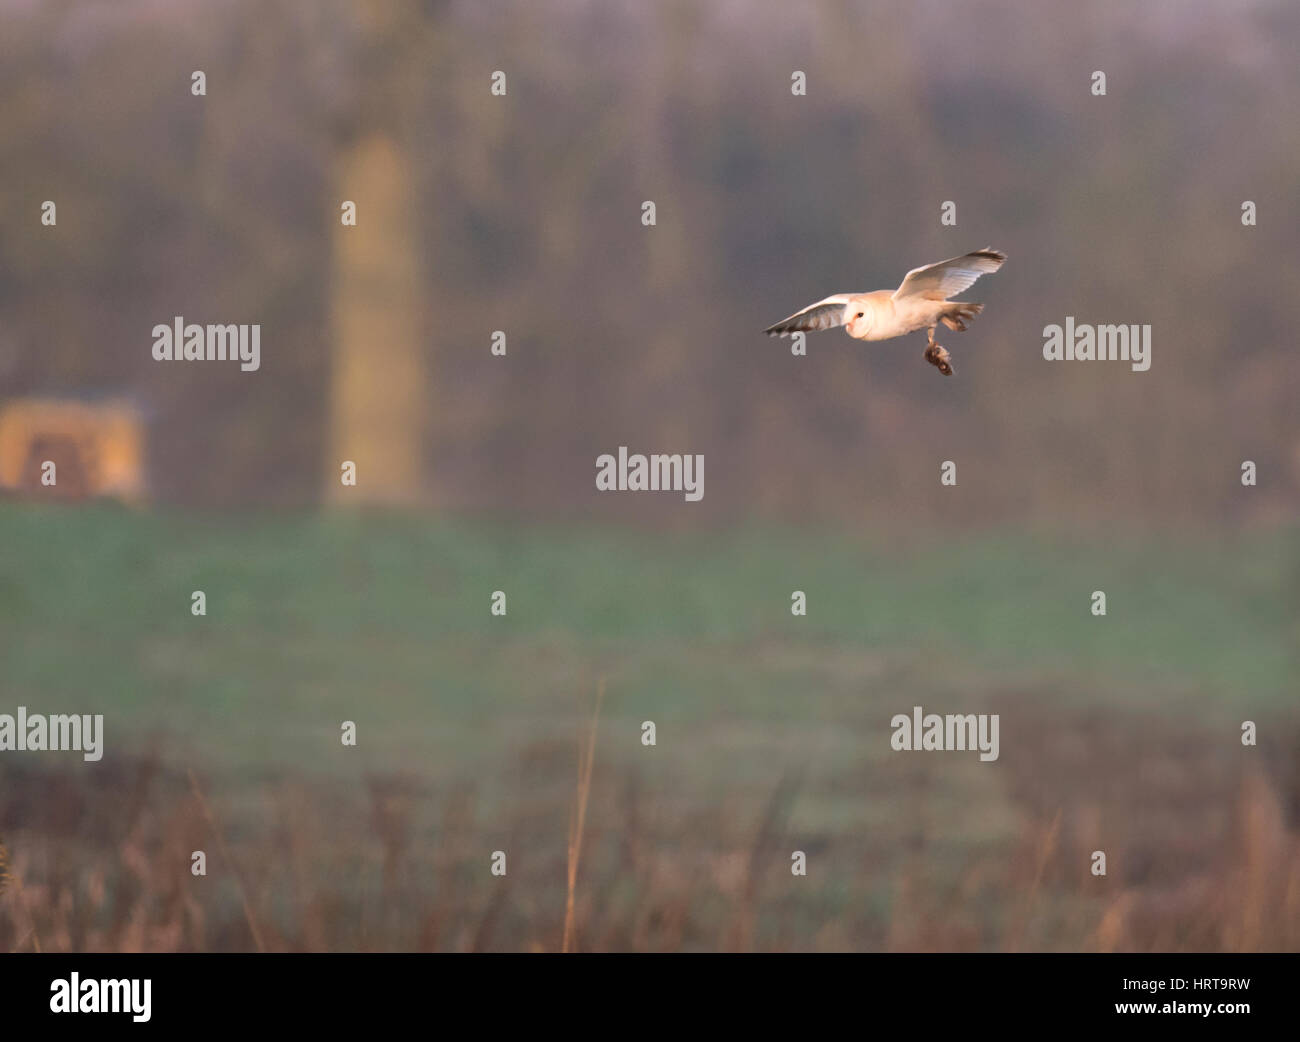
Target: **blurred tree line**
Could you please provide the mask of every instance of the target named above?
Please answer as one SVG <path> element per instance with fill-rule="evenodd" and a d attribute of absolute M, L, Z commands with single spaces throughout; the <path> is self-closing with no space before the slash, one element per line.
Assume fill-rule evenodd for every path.
<path fill-rule="evenodd" d="M 814 518 L 883 526 L 933 520 L 1284 520 L 1300 501 L 1300 437 L 1292 317 L 1300 260 L 1296 244 L 1300 7 L 1266 0 L 1209 11 L 1196 5 L 823 3 L 799 5 L 421 2 L 10 3 L 0 8 L 0 395 L 130 393 L 149 413 L 151 473 L 160 500 L 197 505 L 310 503 L 330 496 L 340 459 L 364 457 L 381 498 L 470 513 L 679 519 L 682 501 L 596 494 L 594 458 L 615 450 L 704 453 L 707 495 L 689 516 Z M 946 380 L 922 361 L 923 335 L 866 346 L 835 332 L 810 336 L 807 358 L 760 334 L 765 325 L 831 292 L 894 287 L 909 268 L 986 245 L 1007 251 L 1007 267 L 963 296 L 989 305 L 968 334 L 944 333 L 958 372 Z M 262 323 L 262 368 L 153 362 L 149 329 L 179 314 L 193 322 Z M 1042 360 L 1043 325 L 1076 321 L 1153 325 L 1153 368 Z M 1260 488 L 1241 489 L 1243 459 L 1259 464 Z M 942 460 L 958 462 L 958 488 L 939 487 Z M 357 201 L 358 227 L 340 226 L 342 201 Z M 59 204 L 55 229 L 38 220 L 45 199 Z M 957 203 L 957 227 L 939 224 L 944 200 Z M 1242 226 L 1242 201 L 1257 203 L 1258 226 Z M 507 357 L 490 354 L 494 330 L 507 333 Z M 194 69 L 206 71 L 207 96 L 190 94 Z M 790 92 L 793 71 L 807 73 L 807 96 Z M 1089 90 L 1096 69 L 1107 72 L 1107 96 Z M 656 225 L 641 224 L 643 201 L 656 202 Z M 504 97 L 489 90 L 495 71 L 507 74 Z"/>

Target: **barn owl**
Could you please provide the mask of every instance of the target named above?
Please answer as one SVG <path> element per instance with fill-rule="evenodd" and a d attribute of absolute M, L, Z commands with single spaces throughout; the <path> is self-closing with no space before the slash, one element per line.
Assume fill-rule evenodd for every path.
<path fill-rule="evenodd" d="M 889 339 L 922 329 L 927 329 L 928 343 L 924 358 L 946 375 L 952 375 L 951 355 L 934 340 L 934 333 L 939 322 L 956 331 L 965 331 L 970 321 L 983 310 L 982 304 L 947 299 L 968 289 L 981 275 L 996 272 L 1005 261 L 1007 255 L 992 249 L 985 249 L 909 271 L 896 291 L 882 290 L 860 294 L 836 294 L 807 307 L 765 330 L 768 335 L 781 336 L 798 331 L 815 331 L 841 326 L 854 338 L 869 341 Z"/>

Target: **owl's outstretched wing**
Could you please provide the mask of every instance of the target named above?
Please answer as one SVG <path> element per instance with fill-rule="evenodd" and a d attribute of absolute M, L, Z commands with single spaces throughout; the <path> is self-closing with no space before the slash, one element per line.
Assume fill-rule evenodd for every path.
<path fill-rule="evenodd" d="M 837 327 L 846 324 L 850 296 L 846 294 L 837 294 L 811 305 L 766 329 L 765 333 L 772 336 L 784 336 L 797 331 L 818 331 Z"/>
<path fill-rule="evenodd" d="M 937 300 L 945 300 L 966 290 L 982 275 L 996 272 L 1006 260 L 1006 255 L 996 250 L 984 249 L 910 271 L 891 298 L 896 301 L 906 297 L 917 296 Z"/>

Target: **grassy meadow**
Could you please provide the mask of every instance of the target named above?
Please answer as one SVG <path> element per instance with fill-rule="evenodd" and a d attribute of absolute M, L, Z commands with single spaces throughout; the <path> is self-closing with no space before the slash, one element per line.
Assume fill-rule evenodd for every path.
<path fill-rule="evenodd" d="M 112 506 L 46 507 L 0 502 L 0 711 L 104 713 L 105 755 L 94 764 L 73 753 L 0 754 L 0 828 L 14 877 L 0 900 L 2 950 L 553 950 L 561 945 L 579 742 L 604 682 L 575 895 L 576 947 L 589 950 L 1294 949 L 1300 946 L 1296 533 L 1279 530 L 1223 536 L 1104 532 L 1069 538 L 1006 530 L 944 538 L 755 528 L 709 535 L 439 520 L 417 515 L 132 513 Z M 891 751 L 889 718 L 920 704 L 926 711 L 1000 714 L 1000 759 Z M 1240 745 L 1244 719 L 1258 722 L 1259 746 Z M 791 590 L 807 592 L 808 616 L 791 615 Z M 1089 613 L 1092 590 L 1107 592 L 1107 616 Z M 207 852 L 208 875 L 190 875 L 193 850 Z M 342 721 L 356 721 L 358 746 L 340 744 Z M 1088 872 L 1095 849 L 1107 851 L 1107 876 Z M 806 852 L 808 875 L 791 876 L 793 850 Z M 205 591 L 207 616 L 190 614 L 193 590 Z M 494 590 L 506 592 L 508 615 L 490 614 Z M 505 876 L 488 871 L 495 850 L 507 855 Z M 655 722 L 656 745 L 641 744 L 642 722 Z"/>

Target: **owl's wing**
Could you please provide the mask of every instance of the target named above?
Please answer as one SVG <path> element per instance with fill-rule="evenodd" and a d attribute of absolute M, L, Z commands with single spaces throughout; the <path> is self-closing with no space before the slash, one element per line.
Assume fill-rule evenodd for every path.
<path fill-rule="evenodd" d="M 764 333 L 774 336 L 784 336 L 797 331 L 819 331 L 844 325 L 847 320 L 848 307 L 851 297 L 846 294 L 837 294 L 811 305 L 766 329 Z"/>
<path fill-rule="evenodd" d="M 1006 255 L 996 250 L 984 249 L 910 271 L 892 296 L 894 300 L 915 296 L 938 300 L 945 300 L 966 290 L 982 275 L 996 272 L 1006 260 Z"/>

